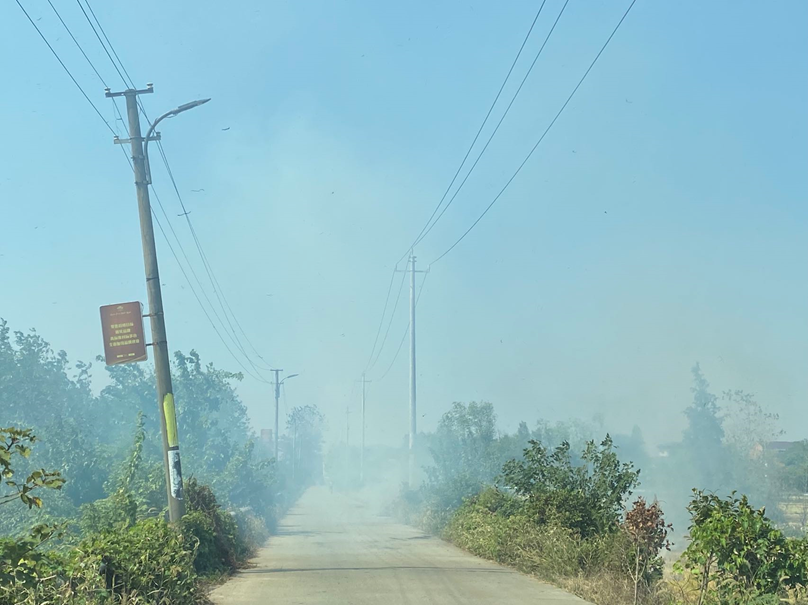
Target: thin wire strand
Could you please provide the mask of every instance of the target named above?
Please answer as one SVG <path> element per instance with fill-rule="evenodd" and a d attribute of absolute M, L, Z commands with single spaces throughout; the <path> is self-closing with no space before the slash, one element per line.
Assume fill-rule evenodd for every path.
<path fill-rule="evenodd" d="M 259 375 L 261 370 L 269 370 L 269 366 L 262 368 L 252 360 L 251 356 L 247 353 L 235 330 L 228 314 L 229 310 L 245 339 L 261 360 L 267 363 L 251 342 L 232 310 L 224 295 L 219 293 L 221 289 L 204 252 L 183 201 L 161 142 L 157 141 L 157 145 L 168 174 L 181 206 L 207 275 L 211 282 L 211 286 L 222 310 L 226 321 L 222 320 L 193 269 L 191 264 L 164 208 L 163 211 L 167 222 L 187 263 L 203 294 L 210 305 L 212 311 L 235 346 Z M 134 82 L 88 0 L 85 3 L 95 23 L 90 18 L 79 0 L 78 4 L 110 61 L 126 86 L 134 88 Z M 150 122 L 148 115 L 139 97 L 137 101 L 139 109 L 148 122 Z"/>
<path fill-rule="evenodd" d="M 420 238 L 417 243 L 423 240 L 431 231 L 452 204 L 462 189 L 492 141 L 506 117 L 536 64 L 554 31 L 570 0 L 566 0 L 539 50 L 508 105 L 505 111 L 466 175 L 448 202 L 443 208 L 435 220 L 423 234 Z"/>
<path fill-rule="evenodd" d="M 150 206 L 150 211 L 174 258 L 185 280 L 207 319 L 224 346 L 237 363 L 244 370 L 246 374 L 259 381 L 268 384 L 270 383 L 262 378 L 254 375 L 247 370 L 229 347 L 219 331 L 205 308 L 176 253 L 153 207 Z M 121 150 L 125 159 L 134 172 L 134 168 L 131 158 L 127 155 L 126 151 L 121 146 Z M 157 193 L 152 186 L 152 192 L 159 205 L 165 214 L 161 201 Z"/>
<path fill-rule="evenodd" d="M 505 77 L 476 134 L 463 159 L 457 169 L 451 181 L 431 215 L 406 253 L 400 258 L 396 264 L 400 263 L 421 239 L 425 231 L 443 203 L 459 175 L 501 95 L 511 75 L 534 28 L 545 5 L 546 0 L 543 0 L 517 53 Z"/>
<path fill-rule="evenodd" d="M 230 330 L 228 335 L 256 372 L 271 370 L 271 365 L 264 359 L 251 342 L 231 308 L 210 264 L 186 208 L 166 155 L 162 145 L 157 146 L 176 195 L 180 203 L 186 221 L 214 293 L 218 301 Z M 268 366 L 262 367 L 255 363 L 247 352 L 230 320 L 231 315 L 242 333 L 245 339 L 256 354 Z M 223 329 L 227 330 L 223 323 Z"/>
<path fill-rule="evenodd" d="M 105 88 L 107 88 L 107 85 L 105 81 L 76 38 L 70 29 L 67 25 L 58 11 L 51 1 L 52 0 L 46 0 L 67 32 L 72 40 Z"/>
<path fill-rule="evenodd" d="M 500 191 L 479 217 L 472 224 L 450 247 L 434 260 L 430 264 L 435 264 L 452 251 L 476 226 L 489 211 L 502 195 L 516 177 L 544 139 L 563 112 L 586 78 L 626 18 L 637 0 L 632 1 L 620 20 L 600 50 L 562 106 L 536 143 L 519 166 Z"/>
<path fill-rule="evenodd" d="M 98 108 L 92 101 L 62 60 L 39 28 L 19 0 L 14 0 L 56 59 L 86 100 L 91 106 L 95 112 L 114 136 L 116 132 L 110 125 Z"/>
<path fill-rule="evenodd" d="M 403 335 L 396 352 L 389 366 L 382 376 L 374 382 L 380 382 L 388 375 L 399 355 L 410 329 L 411 323 L 408 321 L 407 327 Z M 425 273 L 416 299 L 415 307 L 417 308 L 426 280 L 428 273 Z"/>
<path fill-rule="evenodd" d="M 84 16 L 109 59 L 126 87 L 130 87 L 124 76 L 98 32 L 90 17 L 82 4 L 80 0 L 76 0 Z"/>
<path fill-rule="evenodd" d="M 89 1 L 90 0 L 84 0 L 98 27 L 121 68 L 128 79 L 130 84 L 134 89 L 134 84 L 132 79 L 126 69 L 123 63 L 119 57 L 100 22 L 97 17 Z"/>
<path fill-rule="evenodd" d="M 365 372 L 367 371 L 373 358 L 384 321 L 389 302 L 389 300 L 395 278 L 397 266 L 396 266 L 391 273 L 391 277 L 386 296 L 382 314 L 374 340 L 372 349 L 367 363 L 365 367 Z"/>
<path fill-rule="evenodd" d="M 227 332 L 226 327 L 218 313 L 215 306 L 208 295 L 191 262 L 175 230 L 167 212 L 153 185 L 151 185 L 151 190 L 154 195 L 159 207 L 162 212 L 170 231 L 174 238 L 181 253 L 184 258 L 186 263 L 204 298 L 207 302 L 215 317 L 221 325 L 226 334 Z M 228 336 L 233 340 L 231 335 L 228 332 Z"/>
<path fill-rule="evenodd" d="M 270 384 L 266 380 L 250 372 L 233 352 L 221 334 L 205 308 L 186 272 L 179 259 L 155 211 L 151 207 L 151 212 L 160 230 L 188 285 L 206 317 L 224 346 L 228 352 L 247 375 L 260 382 Z"/>
<path fill-rule="evenodd" d="M 390 315 L 390 319 L 381 344 L 379 348 L 375 359 L 372 364 L 368 367 L 366 371 L 372 370 L 378 362 L 389 334 L 401 296 L 401 295 L 406 277 L 407 271 L 402 271 L 402 278 L 392 311 Z"/>

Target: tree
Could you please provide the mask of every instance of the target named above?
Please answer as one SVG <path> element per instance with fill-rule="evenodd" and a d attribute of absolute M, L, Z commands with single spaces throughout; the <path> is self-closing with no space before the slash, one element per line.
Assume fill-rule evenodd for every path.
<path fill-rule="evenodd" d="M 672 528 L 671 524 L 666 524 L 661 508 L 655 500 L 649 507 L 644 498 L 640 497 L 634 503 L 632 509 L 626 512 L 622 527 L 629 537 L 633 547 L 633 566 L 629 565 L 631 577 L 634 583 L 634 605 L 639 602 L 639 589 L 641 585 L 647 590 L 655 581 L 662 577 L 664 563 L 660 556 L 662 549 L 670 550 L 671 543 L 667 539 L 668 533 Z"/>
<path fill-rule="evenodd" d="M 502 474 L 504 484 L 527 501 L 527 505 L 538 524 L 557 524 L 574 530 L 585 538 L 613 531 L 617 529 L 624 501 L 639 483 L 639 471 L 634 469 L 631 463 L 621 463 L 615 453 L 612 439 L 608 436 L 598 445 L 593 441 L 588 442 L 580 457 L 582 462 L 579 466 L 573 464 L 568 443 L 563 443 L 551 452 L 540 442 L 533 440 L 525 451 L 522 460 L 513 460 L 505 464 Z"/>
<path fill-rule="evenodd" d="M 322 473 L 322 435 L 324 423 L 324 416 L 316 405 L 306 405 L 293 408 L 287 418 L 286 427 L 288 436 L 282 458 L 291 468 L 291 477 L 295 488 L 307 485 Z"/>
<path fill-rule="evenodd" d="M 688 467 L 698 473 L 694 479 L 696 485 L 708 489 L 719 489 L 727 484 L 727 466 L 723 441 L 724 434 L 716 396 L 709 391 L 709 384 L 701 370 L 700 366 L 697 362 L 692 369 L 694 385 L 691 389 L 693 396 L 693 401 L 685 411 L 688 423 L 683 436 L 683 450 L 689 459 Z"/>
<path fill-rule="evenodd" d="M 739 390 L 725 392 L 722 397 L 724 413 L 723 424 L 725 434 L 724 443 L 732 463 L 729 468 L 732 487 L 744 493 L 757 502 L 771 505 L 771 510 L 777 510 L 775 506 L 779 500 L 782 490 L 782 464 L 775 453 L 769 450 L 768 445 L 784 433 L 777 426 L 779 418 L 776 414 L 766 412 L 752 395 Z"/>

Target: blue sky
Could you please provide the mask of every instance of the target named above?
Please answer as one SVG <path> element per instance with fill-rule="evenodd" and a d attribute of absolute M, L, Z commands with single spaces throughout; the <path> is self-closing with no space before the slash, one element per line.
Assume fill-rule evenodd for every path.
<path fill-rule="evenodd" d="M 763 405 L 780 414 L 789 438 L 807 438 L 808 284 L 805 268 L 808 215 L 808 39 L 804 34 L 808 5 L 800 0 L 679 2 L 640 0 L 566 111 L 505 195 L 466 240 L 432 268 L 419 309 L 419 402 L 427 430 L 455 399 L 494 401 L 504 428 L 513 429 L 520 419 L 603 416 L 614 431 L 641 424 L 651 442 L 677 437 L 689 399 L 690 367 L 699 360 L 716 391 L 739 388 L 755 392 Z M 266 360 L 302 375 L 287 385 L 288 404 L 317 403 L 328 413 L 333 437 L 343 430 L 345 405 L 357 406 L 355 383 L 370 354 L 391 270 L 431 213 L 478 128 L 538 8 L 537 2 L 310 2 L 146 2 L 92 4 L 128 71 L 139 86 L 154 81 L 156 93 L 143 100 L 151 117 L 195 98 L 212 97 L 212 102 L 161 126 L 164 144 L 195 227 L 232 307 Z M 92 360 L 102 350 L 98 305 L 146 298 L 132 175 L 106 128 L 81 96 L 13 1 L 0 6 L 0 70 L 3 74 L 4 145 L 0 149 L 0 313 L 15 329 L 35 328 L 74 359 Z M 452 243 L 490 202 L 552 118 L 622 14 L 626 1 L 572 0 L 495 140 L 454 204 L 416 252 L 425 265 Z M 194 349 L 221 367 L 239 369 L 205 319 L 159 232 L 157 236 L 171 349 Z M 407 349 L 380 383 L 407 323 L 405 289 L 369 390 L 369 441 L 398 441 L 407 430 Z M 102 87 L 44 0 L 21 0 L 105 117 L 118 129 Z M 123 86 L 74 2 L 54 3 L 111 87 Z M 155 163 L 154 184 L 199 276 L 204 274 L 165 172 Z M 247 377 L 240 389 L 257 428 L 270 426 L 271 387 Z M 563 3 L 549 0 L 504 97 L 509 99 Z"/>

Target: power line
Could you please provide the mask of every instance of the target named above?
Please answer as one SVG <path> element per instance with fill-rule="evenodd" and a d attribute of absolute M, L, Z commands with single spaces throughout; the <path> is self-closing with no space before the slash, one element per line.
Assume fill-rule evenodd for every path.
<path fill-rule="evenodd" d="M 157 145 L 171 183 L 178 199 L 193 239 L 214 293 L 218 301 L 230 330 L 228 335 L 256 372 L 260 374 L 260 370 L 270 370 L 272 366 L 260 367 L 251 359 L 239 338 L 228 315 L 228 310 L 252 349 L 261 360 L 267 363 L 250 341 L 246 333 L 240 325 L 228 302 L 203 249 L 187 210 L 162 145 Z M 222 321 L 222 325 L 227 333 L 227 329 Z M 214 307 L 214 313 L 218 316 Z"/>
<path fill-rule="evenodd" d="M 153 207 L 150 207 L 150 211 L 174 258 L 181 272 L 204 314 L 217 335 L 226 349 L 240 367 L 244 370 L 246 374 L 259 381 L 269 384 L 263 377 L 258 377 L 254 375 L 242 364 L 238 358 L 229 347 L 205 308 L 176 253 Z M 168 216 L 156 191 L 151 184 L 151 189 L 158 204 L 166 218 L 169 226 L 187 262 L 189 262 L 189 268 L 193 274 L 193 268 L 189 261 L 173 228 L 168 220 Z M 124 157 L 132 170 L 135 170 L 131 160 L 123 148 L 121 148 Z"/>
<path fill-rule="evenodd" d="M 47 0 L 49 5 L 76 46 L 104 87 L 108 88 L 107 83 L 85 51 L 54 5 L 51 0 Z M 112 99 L 116 128 L 118 119 L 123 123 L 128 137 L 128 125 L 124 122 L 121 114 L 117 104 L 117 99 L 113 97 Z"/>
<path fill-rule="evenodd" d="M 126 87 L 131 87 L 124 77 L 124 76 L 98 32 L 96 28 L 85 9 L 80 0 L 76 0 L 84 16 L 109 59 Z"/>
<path fill-rule="evenodd" d="M 58 11 L 50 0 L 46 0 L 67 32 L 98 78 L 106 89 L 107 85 L 104 79 L 94 65 L 63 19 Z"/>
<path fill-rule="evenodd" d="M 119 57 L 108 37 L 103 27 L 97 17 L 89 1 L 90 0 L 85 0 L 85 4 L 86 4 L 104 38 L 106 41 L 124 73 L 129 80 L 129 85 L 134 89 L 134 85 L 133 81 Z"/>
<path fill-rule="evenodd" d="M 260 370 L 269 368 L 261 368 L 253 361 L 240 341 L 228 314 L 228 310 L 250 346 L 261 360 L 267 363 L 251 342 L 232 310 L 223 292 L 219 293 L 221 289 L 200 242 L 183 201 L 161 142 L 157 141 L 157 145 L 168 174 L 181 206 L 207 275 L 211 282 L 211 286 L 222 310 L 225 321 L 220 318 L 215 307 L 208 297 L 188 258 L 165 210 L 163 210 L 167 222 L 188 265 L 214 314 L 231 340 L 255 371 L 260 374 Z M 80 0 L 76 1 L 110 61 L 126 86 L 134 88 L 134 84 L 131 77 L 88 0 L 84 1 L 92 17 L 92 21 Z M 146 111 L 139 97 L 137 101 L 142 115 L 150 122 Z"/>
<path fill-rule="evenodd" d="M 431 215 L 408 250 L 399 260 L 397 264 L 406 257 L 409 252 L 421 239 L 430 223 L 437 213 L 455 182 L 487 122 L 506 85 L 536 24 L 541 13 L 547 1 L 543 0 L 517 53 L 506 75 L 473 140 L 466 152 L 451 181 Z"/>
<path fill-rule="evenodd" d="M 566 0 L 539 50 L 508 105 L 505 111 L 466 175 L 448 202 L 443 208 L 435 220 L 423 234 L 418 241 L 419 242 L 425 238 L 438 222 L 453 202 L 460 192 L 497 133 L 536 64 L 555 29 L 570 0 Z"/>
<path fill-rule="evenodd" d="M 384 321 L 389 302 L 389 300 L 393 285 L 397 266 L 396 266 L 391 273 L 391 277 L 386 296 L 382 314 L 376 334 L 371 352 L 367 363 L 365 367 L 366 372 L 373 358 Z"/>
<path fill-rule="evenodd" d="M 407 326 L 393 358 L 387 369 L 381 377 L 376 380 L 378 383 L 386 377 L 392 368 L 399 355 L 410 329 L 411 324 L 408 322 Z M 424 275 L 416 300 L 415 306 L 417 306 L 424 288 L 425 283 L 428 272 L 423 274 Z"/>
<path fill-rule="evenodd" d="M 153 207 L 151 211 L 155 221 L 179 267 L 200 307 L 222 343 L 233 358 L 246 374 L 260 382 L 268 383 L 270 382 L 250 372 L 232 351 L 224 339 L 202 303 L 176 253 Z M 155 193 L 157 199 L 159 205 L 159 199 Z"/>
<path fill-rule="evenodd" d="M 193 294 L 214 330 L 228 351 L 234 359 L 248 375 L 255 379 L 266 383 L 266 380 L 251 373 L 241 362 L 229 347 L 211 318 L 193 286 L 169 239 L 165 230 L 159 220 L 153 208 L 152 207 L 151 211 L 157 224 L 167 243 L 171 252 L 175 259 Z M 113 135 L 117 134 L 115 131 L 110 125 L 89 97 L 62 60 L 26 10 L 19 0 L 15 0 L 17 4 L 36 31 L 67 74 L 82 94 L 87 102 L 89 103 L 103 122 Z M 74 42 L 79 48 L 84 56 L 91 65 L 96 74 L 104 85 L 103 79 L 82 48 L 59 14 L 50 2 L 49 3 L 59 19 L 72 38 Z M 174 231 L 174 235 L 177 240 L 178 245 L 189 264 L 189 268 L 193 273 L 193 269 L 187 256 L 182 248 L 181 242 Z M 158 203 L 166 218 L 168 221 L 168 216 L 154 188 L 152 186 L 152 190 Z M 126 154 L 125 150 L 121 149 L 131 168 L 132 168 L 131 160 L 129 158 Z M 92 23 L 89 19 L 85 11 L 85 16 L 92 27 Z M 173 228 L 169 222 L 167 222 L 173 233 Z M 215 314 L 215 307 L 209 302 Z M 111 56 L 108 55 L 111 61 L 115 64 Z M 201 284 L 197 277 L 197 282 Z M 124 78 L 124 82 L 126 85 L 126 81 Z M 81 7 L 80 2 L 79 5 Z M 83 7 L 82 10 L 84 12 Z M 91 6 L 90 9 L 92 11 Z M 118 113 L 120 115 L 119 110 Z"/>
<path fill-rule="evenodd" d="M 167 212 L 160 199 L 153 185 L 151 185 L 151 189 L 164 216 L 169 229 L 173 235 L 179 249 L 187 264 L 189 269 L 201 292 L 211 309 L 215 317 L 219 322 L 227 334 L 227 328 L 218 313 L 215 306 L 210 299 L 201 281 L 197 275 L 189 258 L 171 222 Z M 192 290 L 196 296 L 196 293 L 190 283 Z M 233 340 L 231 335 L 228 332 L 228 336 Z M 202 304 L 200 299 L 200 305 Z"/>
<path fill-rule="evenodd" d="M 46 45 L 75 85 L 79 90 L 85 99 L 91 106 L 95 112 L 114 136 L 116 134 L 114 129 L 110 125 L 98 108 L 92 101 L 51 45 L 19 0 L 14 0 L 17 4 Z"/>
<path fill-rule="evenodd" d="M 406 272 L 402 272 L 402 278 L 393 309 L 390 315 L 390 319 L 384 337 L 374 360 L 372 364 L 368 367 L 366 371 L 369 371 L 373 369 L 378 361 L 383 350 L 392 325 L 393 320 L 395 316 L 395 312 L 397 309 L 399 301 L 400 301 L 404 283 L 406 279 Z"/>
<path fill-rule="evenodd" d="M 482 219 L 499 199 L 519 173 L 544 139 L 565 109 L 584 81 L 618 30 L 636 2 L 636 0 L 632 0 L 622 17 L 575 87 L 553 119 L 517 169 L 504 186 L 483 212 L 461 236 L 446 250 L 430 264 L 433 264 L 439 261 L 456 247 L 474 228 Z"/>

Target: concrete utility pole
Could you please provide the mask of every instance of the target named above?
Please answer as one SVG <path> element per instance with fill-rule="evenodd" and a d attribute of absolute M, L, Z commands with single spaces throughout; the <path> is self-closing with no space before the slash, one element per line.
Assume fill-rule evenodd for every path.
<path fill-rule="evenodd" d="M 275 374 L 275 431 L 274 456 L 277 465 L 279 458 L 279 409 L 280 391 L 281 387 L 285 382 L 287 380 L 297 376 L 300 374 L 292 374 L 281 380 L 279 380 L 279 373 L 285 371 L 282 369 L 274 369 L 272 370 Z M 294 447 L 293 449 L 293 459 L 294 457 Z"/>
<path fill-rule="evenodd" d="M 417 408 L 416 403 L 416 310 L 415 273 L 428 273 L 428 269 L 424 271 L 415 271 L 416 259 L 415 255 L 411 254 L 408 262 L 409 268 L 405 270 L 396 270 L 400 272 L 410 272 L 410 406 L 410 421 L 408 462 L 409 472 L 408 480 L 410 488 L 415 488 L 415 449 L 417 432 L 416 415 Z"/>
<path fill-rule="evenodd" d="M 415 486 L 415 453 L 414 451 L 417 432 L 416 419 L 416 313 L 415 272 L 416 258 L 413 253 L 410 260 L 411 261 L 410 282 L 410 423 L 409 446 L 409 485 L 412 490 Z"/>
<path fill-rule="evenodd" d="M 276 465 L 278 463 L 279 455 L 279 410 L 280 386 L 279 373 L 283 371 L 281 368 L 272 370 L 275 374 L 275 420 L 274 425 L 275 429 L 274 456 Z"/>
<path fill-rule="evenodd" d="M 170 361 L 165 322 L 148 186 L 148 170 L 144 153 L 144 141 L 159 140 L 159 135 L 151 136 L 157 123 L 166 117 L 172 117 L 207 101 L 197 101 L 181 106 L 157 119 L 150 128 L 146 137 L 142 138 L 137 95 L 153 93 L 153 86 L 149 83 L 145 90 L 128 89 L 122 92 L 105 91 L 107 97 L 125 97 L 126 101 L 130 138 L 126 140 L 116 138 L 115 144 L 130 143 L 137 195 L 148 299 L 152 339 L 154 354 L 159 413 L 162 437 L 168 501 L 169 520 L 173 523 L 178 522 L 184 513 L 182 478 L 176 415 L 170 369 Z"/>
<path fill-rule="evenodd" d="M 361 415 L 361 442 L 360 465 L 360 484 L 364 484 L 364 471 L 365 449 L 365 430 L 366 424 L 365 420 L 366 416 L 366 384 L 373 381 L 366 380 L 364 371 L 361 378 L 362 386 Z"/>

